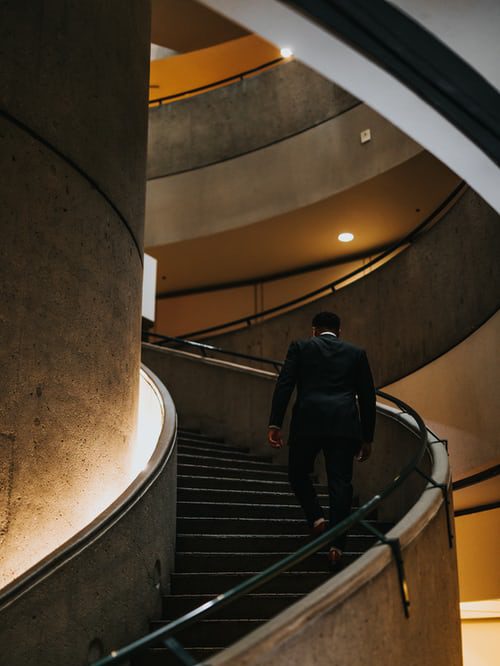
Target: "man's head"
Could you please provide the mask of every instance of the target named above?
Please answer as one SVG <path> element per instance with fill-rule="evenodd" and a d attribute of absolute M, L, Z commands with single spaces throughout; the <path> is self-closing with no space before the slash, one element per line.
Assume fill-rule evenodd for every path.
<path fill-rule="evenodd" d="M 335 313 L 324 311 L 315 315 L 312 321 L 313 332 L 313 336 L 318 336 L 325 332 L 332 332 L 338 335 L 340 330 L 340 317 Z"/>

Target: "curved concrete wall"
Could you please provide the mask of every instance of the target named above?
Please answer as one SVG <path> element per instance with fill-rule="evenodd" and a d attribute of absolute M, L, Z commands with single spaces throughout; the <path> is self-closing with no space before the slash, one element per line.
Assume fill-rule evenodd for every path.
<path fill-rule="evenodd" d="M 443 218 L 408 248 L 379 269 L 333 294 L 252 327 L 212 338 L 210 342 L 219 346 L 270 358 L 283 359 L 290 340 L 309 336 L 312 316 L 320 310 L 335 310 L 343 320 L 342 333 L 345 338 L 367 349 L 377 386 L 387 385 L 423 366 L 463 340 L 497 310 L 500 290 L 500 227 L 498 214 L 469 189 Z"/>
<path fill-rule="evenodd" d="M 0 131 L 1 194 L 0 301 L 2 383 L 0 390 L 0 455 L 3 481 L 0 492 L 0 586 L 13 579 L 84 526 L 124 490 L 131 480 L 131 444 L 135 426 L 138 388 L 143 218 L 149 18 L 147 3 L 133 0 L 125 14 L 120 1 L 76 3 L 8 0 L 2 4 L 0 39 L 2 45 Z M 127 85 L 123 85 L 123 72 L 127 72 Z"/>
<path fill-rule="evenodd" d="M 85 666 L 114 649 L 148 632 L 150 619 L 161 614 L 161 594 L 169 592 L 170 576 L 174 565 L 176 522 L 176 413 L 169 392 L 148 369 L 142 374 L 141 388 L 142 398 L 156 404 L 143 411 L 143 417 L 154 416 L 159 429 L 140 440 L 141 448 L 154 448 L 151 458 L 143 463 L 143 470 L 120 498 L 82 532 L 77 534 L 20 582 L 0 594 L 0 644 L 10 666 L 59 666 L 66 664 Z"/>
<path fill-rule="evenodd" d="M 500 338 L 500 312 L 496 312 L 486 323 L 447 353 L 413 373 L 384 388 L 409 403 L 424 417 L 429 427 L 441 437 L 448 439 L 454 479 L 464 477 L 473 469 L 487 467 L 496 463 L 500 457 L 500 447 L 498 436 L 500 429 L 500 414 L 498 408 L 498 397 L 500 393 L 500 360 L 498 352 L 498 342 Z"/>
<path fill-rule="evenodd" d="M 195 170 L 147 181 L 145 246 L 153 246 L 185 240 L 247 225 L 309 205 L 371 178 L 407 160 L 421 151 L 419 146 L 367 106 L 360 105 L 333 119 L 286 140 L 236 158 Z M 371 128 L 372 138 L 370 143 L 360 144 L 360 131 Z"/>
<path fill-rule="evenodd" d="M 223 87 L 189 98 L 150 108 L 149 117 L 147 169 L 148 178 L 157 178 L 204 166 L 241 155 L 310 128 L 345 111 L 359 102 L 350 94 L 297 61 L 289 61 L 277 67 Z"/>

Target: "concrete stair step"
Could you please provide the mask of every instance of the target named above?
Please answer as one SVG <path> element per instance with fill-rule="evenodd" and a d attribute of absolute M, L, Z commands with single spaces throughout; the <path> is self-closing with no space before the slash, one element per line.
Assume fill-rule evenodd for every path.
<path fill-rule="evenodd" d="M 203 446 L 202 444 L 188 443 L 178 443 L 178 452 L 194 455 L 209 456 L 219 456 L 243 461 L 248 460 L 258 462 L 267 462 L 272 463 L 272 455 L 262 456 L 252 455 L 241 450 L 234 450 L 227 447 Z"/>
<path fill-rule="evenodd" d="M 194 475 L 190 473 L 180 472 L 177 478 L 177 482 L 178 488 L 190 488 L 222 490 L 244 490 L 287 493 L 291 495 L 290 486 L 285 476 L 277 477 L 270 477 L 265 480 L 257 478 L 246 478 L 230 477 L 224 476 L 224 471 L 219 475 L 215 474 L 213 468 L 207 468 L 204 475 Z M 328 490 L 325 485 L 318 484 L 314 484 L 317 492 L 326 495 Z"/>
<path fill-rule="evenodd" d="M 302 598 L 304 594 L 277 593 L 273 594 L 257 593 L 247 595 L 235 601 L 230 605 L 219 610 L 216 615 L 210 617 L 221 619 L 228 618 L 248 618 L 255 617 L 269 619 Z M 193 595 L 167 595 L 163 597 L 163 608 L 162 617 L 168 621 L 175 619 L 213 599 L 216 595 L 209 595 L 197 594 Z"/>
<path fill-rule="evenodd" d="M 309 536 L 309 527 L 303 518 L 281 518 L 223 517 L 178 517 L 177 522 L 178 528 L 181 533 L 188 534 L 194 533 L 225 534 L 229 535 L 234 534 L 259 535 L 272 534 Z M 373 522 L 373 526 L 381 532 L 387 531 L 393 525 L 389 523 Z M 358 534 L 365 534 L 369 529 L 360 524 L 354 528 Z"/>
<path fill-rule="evenodd" d="M 187 517 L 218 517 L 275 518 L 287 518 L 304 519 L 302 508 L 297 504 L 294 497 L 290 496 L 287 503 L 282 499 L 267 504 L 263 503 L 232 502 L 233 497 L 226 494 L 218 498 L 221 501 L 186 501 L 179 499 L 177 505 L 178 516 Z M 323 495 L 320 499 L 320 504 L 328 517 L 328 498 Z M 376 509 L 367 517 L 371 520 L 376 520 Z"/>
<path fill-rule="evenodd" d="M 177 506 L 177 510 L 178 516 L 187 517 L 194 517 L 203 518 L 215 517 L 236 518 L 240 517 L 253 518 L 265 518 L 269 517 L 278 518 L 292 518 L 303 519 L 303 512 L 300 506 L 289 504 L 252 504 L 244 503 L 200 502 L 178 501 Z M 326 511 L 327 502 L 321 502 Z"/>
<path fill-rule="evenodd" d="M 198 441 L 202 441 L 210 443 L 221 444 L 225 445 L 225 438 L 218 436 L 208 435 L 199 431 L 193 430 L 187 430 L 182 428 L 178 428 L 177 435 L 178 439 L 194 439 Z"/>
<path fill-rule="evenodd" d="M 206 467 L 213 467 L 249 470 L 261 470 L 264 472 L 281 472 L 287 475 L 288 469 L 286 465 L 275 465 L 271 462 L 265 461 L 258 461 L 246 459 L 242 460 L 235 458 L 228 458 L 221 455 L 205 455 L 205 456 L 187 453 L 179 450 L 178 457 L 178 464 L 194 465 Z"/>
<path fill-rule="evenodd" d="M 193 463 L 189 464 L 181 462 L 178 466 L 178 474 L 182 476 L 186 475 L 195 476 L 214 476 L 218 478 L 232 478 L 242 480 L 262 480 L 287 482 L 287 473 L 283 471 L 244 469 L 235 467 L 223 466 L 212 466 Z"/>
<path fill-rule="evenodd" d="M 254 570 L 253 572 L 196 573 L 172 573 L 172 594 L 219 594 L 229 590 L 247 580 L 252 574 L 258 572 Z M 259 591 L 263 592 L 307 593 L 332 577 L 330 572 L 311 572 L 305 571 L 303 572 L 288 572 L 282 574 L 265 584 Z"/>
<path fill-rule="evenodd" d="M 250 455 L 250 451 L 248 447 L 238 447 L 229 445 L 221 441 L 213 441 L 206 439 L 198 439 L 190 437 L 177 437 L 177 445 L 181 447 L 187 446 L 196 447 L 201 447 L 209 451 L 220 451 L 226 453 L 238 455 Z"/>
<path fill-rule="evenodd" d="M 215 534 L 242 534 L 251 535 L 255 534 L 259 535 L 270 534 L 301 534 L 305 536 L 309 534 L 307 523 L 302 519 L 282 519 L 227 517 L 179 517 L 177 521 L 178 528 L 181 533 L 188 534 L 194 533 Z"/>
<path fill-rule="evenodd" d="M 206 647 L 213 647 L 228 646 L 265 623 L 266 619 L 226 619 L 222 620 L 214 619 L 208 619 L 200 621 L 184 630 L 177 633 L 176 637 L 185 648 L 201 646 Z M 151 622 L 151 628 L 153 631 L 167 624 L 167 620 L 160 620 Z"/>
<path fill-rule="evenodd" d="M 279 535 L 275 534 L 253 535 L 243 534 L 237 535 L 215 534 L 181 534 L 177 534 L 177 551 L 182 552 L 231 552 L 250 553 L 261 552 L 265 553 L 280 552 L 293 552 L 310 541 L 309 537 L 302 534 L 298 535 Z M 346 551 L 363 552 L 377 540 L 369 534 L 348 534 Z"/>
<path fill-rule="evenodd" d="M 177 498 L 179 502 L 197 502 L 201 504 L 205 502 L 215 504 L 223 504 L 227 503 L 236 504 L 244 504 L 256 506 L 260 504 L 267 505 L 296 505 L 298 506 L 294 495 L 290 490 L 288 482 L 283 491 L 277 491 L 273 490 L 273 484 L 266 485 L 264 490 L 246 486 L 242 489 L 224 488 L 211 488 L 189 487 L 185 484 L 190 480 L 186 477 L 179 480 L 181 484 L 177 491 Z M 327 506 L 328 498 L 327 493 L 323 492 L 317 494 L 322 505 Z"/>
<path fill-rule="evenodd" d="M 131 666 L 181 666 L 181 662 L 177 658 L 171 651 L 166 648 L 152 648 L 133 658 L 131 662 Z M 201 664 L 224 648 L 220 645 L 218 648 L 198 647 L 193 647 L 188 650 L 189 654 L 196 659 L 197 662 Z"/>
<path fill-rule="evenodd" d="M 176 556 L 176 565 L 175 569 L 177 573 L 222 572 L 239 572 L 262 571 L 290 554 L 286 552 L 262 553 L 215 553 L 193 552 L 178 552 Z M 326 551 L 314 554 L 291 569 L 293 571 L 311 571 L 328 572 L 328 565 Z M 351 563 L 363 553 L 346 552 L 343 557 L 346 565 Z M 249 618 L 255 615 L 248 615 Z"/>

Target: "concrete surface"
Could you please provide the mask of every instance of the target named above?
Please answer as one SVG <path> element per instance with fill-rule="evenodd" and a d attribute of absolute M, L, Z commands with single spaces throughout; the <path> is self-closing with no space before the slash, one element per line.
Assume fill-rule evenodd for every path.
<path fill-rule="evenodd" d="M 224 348 L 283 360 L 290 340 L 309 336 L 312 317 L 320 310 L 334 310 L 342 318 L 342 337 L 367 349 L 377 387 L 387 385 L 425 365 L 463 340 L 481 325 L 498 309 L 500 288 L 500 231 L 499 216 L 473 190 L 468 190 L 437 224 L 413 242 L 412 246 L 372 273 L 330 295 L 264 322 L 242 330 L 209 338 L 208 342 Z"/>
<path fill-rule="evenodd" d="M 0 222 L 0 320 L 2 327 L 0 409 L 0 457 L 4 463 L 0 525 L 0 587 L 11 581 L 87 524 L 130 484 L 130 445 L 135 425 L 138 393 L 142 245 L 149 18 L 148 4 L 135 0 L 124 13 L 120 2 L 53 3 L 6 0 L 2 5 L 0 40 L 2 44 L 0 138 L 2 218 Z"/>
<path fill-rule="evenodd" d="M 170 576 L 174 563 L 176 524 L 176 418 L 175 408 L 167 391 L 148 370 L 164 405 L 164 423 L 152 457 L 143 473 L 138 476 L 122 496 L 90 525 L 56 553 L 59 560 L 54 562 L 53 554 L 35 573 L 32 582 L 0 595 L 0 643 L 10 666 L 60 666 L 64 664 L 84 666 L 148 632 L 150 620 L 160 615 L 161 594 L 169 592 Z"/>
<path fill-rule="evenodd" d="M 82 3 L 55 0 L 49 4 L 40 0 L 6 0 L 2 5 L 2 21 L 0 27 L 0 42 L 2 46 L 2 60 L 0 64 L 0 106 L 56 147 L 86 171 L 120 210 L 129 224 L 139 245 L 142 241 L 144 206 L 145 143 L 147 139 L 147 114 L 145 106 L 148 96 L 150 14 L 149 3 L 133 0 L 127 4 L 126 13 L 120 0 L 110 0 L 104 4 L 94 0 Z"/>
<path fill-rule="evenodd" d="M 241 155 L 310 128 L 349 109 L 357 103 L 356 99 L 342 89 L 299 62 L 294 60 L 221 88 L 159 106 L 150 107 L 149 118 L 147 168 L 148 178 L 157 178 L 196 168 Z"/>
<path fill-rule="evenodd" d="M 145 246 L 154 246 L 211 234 L 247 225 L 315 203 L 378 175 L 404 162 L 422 151 L 419 146 L 367 106 L 360 105 L 320 125 L 280 142 L 247 154 L 195 170 L 147 181 Z M 368 143 L 360 144 L 360 131 L 371 128 L 372 140 Z"/>
<path fill-rule="evenodd" d="M 455 479 L 461 478 L 476 468 L 483 468 L 496 464 L 500 457 L 500 445 L 498 435 L 500 431 L 500 412 L 498 408 L 498 397 L 500 393 L 500 356 L 498 352 L 498 345 L 500 338 L 500 312 L 497 311 L 489 320 L 457 346 L 431 363 L 384 389 L 411 403 L 422 416 L 432 430 L 449 441 L 453 475 Z M 464 506 L 484 503 L 471 498 Z M 500 495 L 497 491 L 496 496 L 484 501 L 495 501 Z"/>

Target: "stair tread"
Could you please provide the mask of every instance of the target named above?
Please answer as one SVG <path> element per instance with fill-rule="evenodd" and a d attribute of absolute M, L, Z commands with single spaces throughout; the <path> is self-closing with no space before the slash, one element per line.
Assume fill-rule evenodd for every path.
<path fill-rule="evenodd" d="M 178 451 L 183 453 L 196 452 L 200 452 L 204 455 L 211 455 L 219 453 L 233 457 L 242 461 L 250 460 L 254 460 L 257 462 L 272 462 L 272 455 L 263 455 L 261 456 L 248 453 L 246 450 L 235 450 L 228 447 L 203 447 L 201 442 L 197 444 L 189 442 L 191 443 L 178 443 Z"/>
<path fill-rule="evenodd" d="M 275 539 L 295 537 L 304 539 L 305 536 L 309 536 L 302 533 L 293 534 L 287 533 L 281 534 L 277 533 L 269 534 L 264 533 L 262 534 L 247 534 L 249 533 L 241 534 L 201 533 L 179 533 L 177 537 L 207 537 L 221 539 L 245 538 L 252 539 L 258 538 Z M 358 533 L 349 531 L 350 536 L 369 538 L 371 541 L 376 539 L 375 535 L 364 533 Z"/>
<path fill-rule="evenodd" d="M 205 466 L 208 461 L 214 461 L 218 463 L 228 463 L 227 468 L 235 464 L 254 465 L 254 469 L 266 471 L 281 471 L 287 474 L 288 467 L 285 465 L 278 465 L 268 461 L 264 461 L 245 459 L 239 460 L 235 458 L 225 458 L 221 456 L 206 456 L 187 453 L 179 450 L 178 457 L 179 461 L 189 461 L 181 464 L 190 464 L 189 460 L 198 465 L 196 466 Z"/>
<path fill-rule="evenodd" d="M 217 476 L 213 474 L 201 475 L 178 474 L 177 479 L 180 480 L 187 478 L 191 480 L 199 480 L 206 479 L 219 481 L 238 482 L 248 484 L 254 484 L 257 482 L 275 487 L 278 485 L 284 488 L 290 488 L 288 481 L 275 479 L 268 480 L 264 479 L 240 478 Z M 322 484 L 318 484 L 314 483 L 315 488 L 324 489 L 324 495 L 326 492 L 326 486 Z M 213 470 L 218 468 L 204 468 L 209 470 Z M 290 490 L 288 494 L 292 494 Z M 234 470 L 239 472 L 241 470 Z"/>
<path fill-rule="evenodd" d="M 272 455 L 257 455 L 244 448 L 227 445 L 222 438 L 208 436 L 192 430 L 180 429 L 178 433 L 178 476 L 176 571 L 171 574 L 171 594 L 162 595 L 163 613 L 151 623 L 152 628 L 159 628 L 215 598 L 222 592 L 255 575 L 275 562 L 288 556 L 310 541 L 302 510 L 289 486 L 287 465 L 272 463 Z M 193 657 L 201 662 L 217 653 L 301 599 L 333 576 L 327 566 L 327 546 L 286 571 L 281 573 L 263 587 L 236 600 L 231 605 L 216 610 L 214 615 L 180 631 L 179 639 Z M 378 539 L 364 527 L 354 526 L 348 534 L 347 548 L 344 552 L 347 565 L 360 556 Z M 175 656 L 165 648 L 157 647 L 148 649 L 134 665 L 174 664 Z M 322 505 L 327 508 L 329 496 L 327 486 L 313 478 L 315 489 Z M 371 518 L 366 521 L 383 531 L 393 525 Z"/>
<path fill-rule="evenodd" d="M 257 497 L 261 497 L 262 495 L 261 491 L 249 489 L 244 491 L 236 489 L 213 489 L 212 492 L 220 492 L 221 494 L 232 493 L 239 493 L 244 492 L 247 494 L 251 493 Z M 266 491 L 266 494 L 271 494 L 275 496 L 295 497 L 291 490 L 284 492 L 270 490 L 272 491 Z M 194 477 L 179 475 L 178 480 L 183 478 L 190 479 L 209 478 L 213 479 L 215 478 L 225 480 L 220 477 Z M 205 490 L 198 487 L 181 486 L 183 490 L 190 490 L 198 492 Z M 328 496 L 328 493 L 324 492 L 322 493 L 318 493 L 318 496 Z M 269 481 L 264 483 L 275 484 L 276 482 Z M 226 479 L 229 481 L 234 481 L 234 479 Z M 285 484 L 289 487 L 289 483 Z"/>
<path fill-rule="evenodd" d="M 199 465 L 195 464 L 181 462 L 178 467 L 183 468 L 187 468 L 187 471 L 200 469 L 212 471 L 213 470 L 221 470 L 226 472 L 234 471 L 239 473 L 243 470 L 237 467 L 223 466 L 222 467 L 216 466 Z M 272 470 L 274 469 L 266 470 L 262 470 L 258 469 L 256 470 L 245 470 L 248 472 L 262 473 L 266 475 L 271 474 L 287 477 L 287 472 L 279 470 Z"/>
<path fill-rule="evenodd" d="M 178 438 L 189 438 L 191 437 L 207 441 L 219 443 L 224 443 L 225 439 L 221 436 L 207 435 L 201 432 L 201 431 L 178 428 L 177 433 Z"/>
<path fill-rule="evenodd" d="M 274 592 L 276 593 L 250 593 L 244 596 L 247 598 L 252 598 L 263 599 L 279 597 L 283 598 L 287 597 L 300 599 L 303 595 L 298 593 Z M 179 593 L 181 594 L 169 595 L 163 595 L 163 598 L 170 599 L 189 599 L 202 598 L 206 600 L 210 600 L 216 598 L 217 594 L 204 593 L 199 594 Z"/>

